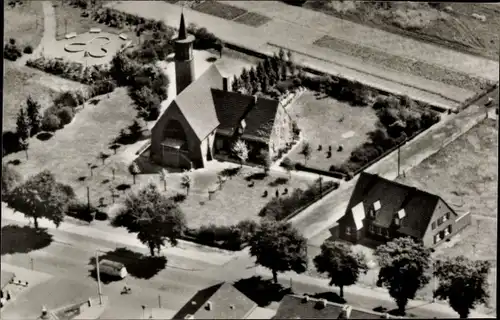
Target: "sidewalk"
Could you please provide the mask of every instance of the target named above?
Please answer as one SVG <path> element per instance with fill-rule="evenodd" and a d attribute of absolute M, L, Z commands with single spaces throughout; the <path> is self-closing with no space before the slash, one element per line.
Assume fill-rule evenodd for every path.
<path fill-rule="evenodd" d="M 327 52 L 328 60 L 324 61 L 322 57 L 317 57 L 318 49 L 311 43 L 317 38 L 325 34 L 316 30 L 321 29 L 318 25 L 313 29 L 304 27 L 297 24 L 275 22 L 274 20 L 266 25 L 256 28 L 195 11 L 184 7 L 184 13 L 188 23 L 193 23 L 205 27 L 225 42 L 234 44 L 267 54 L 274 53 L 279 49 L 268 44 L 286 40 L 287 42 L 279 44 L 288 49 L 298 48 L 300 53 L 304 50 L 306 54 L 296 54 L 296 59 L 303 64 L 329 73 L 338 74 L 347 78 L 354 78 L 361 82 L 389 91 L 408 95 L 414 98 L 434 104 L 448 106 L 457 104 L 456 100 L 460 100 L 470 95 L 470 91 L 406 74 L 392 73 L 396 80 L 390 81 L 380 76 L 389 72 L 374 65 L 369 66 L 350 57 L 331 50 Z M 111 3 L 105 6 L 125 12 L 157 20 L 162 20 L 168 25 L 177 29 L 182 7 L 164 2 L 154 2 L 120 1 Z M 354 71 L 353 66 L 357 64 L 362 63 Z M 351 68 L 347 67 L 341 63 L 348 63 Z M 309 10 L 302 9 L 305 13 Z M 303 37 L 293 38 L 298 35 Z"/>
<path fill-rule="evenodd" d="M 410 300 L 407 305 L 407 309 L 409 313 L 420 311 L 430 313 L 436 312 L 448 315 L 451 318 L 457 318 L 458 314 L 445 302 L 434 303 L 430 303 L 426 301 L 416 300 Z M 290 285 L 290 278 L 292 281 L 292 286 L 296 283 L 318 287 L 325 291 L 334 291 L 339 289 L 328 285 L 328 280 L 316 278 L 304 275 L 299 275 L 293 272 L 288 272 L 278 275 L 279 280 L 284 283 Z M 344 287 L 344 295 L 347 296 L 351 295 L 354 296 L 371 298 L 390 303 L 396 308 L 396 305 L 393 299 L 388 293 L 386 289 L 380 288 L 374 289 L 364 288 L 357 285 Z M 262 267 L 258 266 L 255 271 L 257 275 L 268 278 L 272 278 L 272 272 L 269 270 Z M 468 318 L 496 318 L 489 315 L 483 314 L 472 310 Z M 371 309 L 377 306 L 370 306 Z M 295 292 L 299 294 L 304 292 Z"/>
<path fill-rule="evenodd" d="M 135 234 L 129 234 L 124 228 L 114 228 L 110 226 L 101 225 L 98 229 L 91 225 L 79 225 L 65 221 L 56 230 L 64 231 L 83 236 L 121 244 L 128 246 L 142 248 L 148 248 L 138 240 Z M 178 247 L 165 247 L 162 251 L 166 256 L 170 255 L 203 262 L 217 266 L 221 266 L 227 263 L 235 257 L 235 253 L 227 251 L 213 249 L 201 250 L 197 248 L 198 245 L 181 240 L 180 239 Z M 2 202 L 2 219 L 9 220 L 28 225 L 29 221 L 21 212 L 15 212 Z M 45 219 L 39 219 L 39 225 L 41 228 L 56 229 L 53 223 Z"/>

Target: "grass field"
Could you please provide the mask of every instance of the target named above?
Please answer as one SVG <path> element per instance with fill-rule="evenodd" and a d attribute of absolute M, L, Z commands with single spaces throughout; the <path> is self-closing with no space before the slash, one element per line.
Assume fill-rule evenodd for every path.
<path fill-rule="evenodd" d="M 82 17 L 81 14 L 84 10 L 80 8 L 71 7 L 67 2 L 63 5 L 58 1 L 55 6 L 56 28 L 56 39 L 59 40 L 63 39 L 67 33 L 75 32 L 78 34 L 88 32 L 92 28 L 100 28 L 103 32 L 107 32 L 117 34 L 122 33 L 126 33 L 130 40 L 137 42 L 136 34 L 129 28 L 125 26 L 123 29 L 112 28 L 104 24 L 100 24 L 89 16 L 90 17 Z"/>
<path fill-rule="evenodd" d="M 412 37 L 416 39 L 449 47 L 462 51 L 484 56 L 498 61 L 499 57 L 500 37 L 498 31 L 500 27 L 500 21 L 497 17 L 500 13 L 500 8 L 494 4 L 464 3 L 439 3 L 437 8 L 433 8 L 424 2 L 419 3 L 413 2 L 396 2 L 385 8 L 379 5 L 368 2 L 346 1 L 308 1 L 304 7 L 323 12 L 344 19 Z M 473 13 L 486 16 L 485 23 L 472 17 Z M 446 11 L 445 7 L 450 7 L 453 11 Z"/>
<path fill-rule="evenodd" d="M 246 12 L 248 13 L 242 15 L 235 19 L 233 21 L 237 22 L 250 26 L 255 27 L 259 27 L 265 24 L 271 20 L 270 18 L 254 12 Z"/>
<path fill-rule="evenodd" d="M 55 76 L 44 73 L 34 69 L 18 65 L 13 62 L 4 60 L 4 81 L 3 104 L 3 131 L 15 130 L 15 126 L 16 116 L 20 107 L 25 105 L 27 99 L 30 95 L 45 108 L 52 104 L 52 100 L 58 91 L 79 89 L 86 87 L 84 85 Z"/>
<path fill-rule="evenodd" d="M 328 170 L 331 165 L 340 165 L 350 158 L 351 151 L 368 140 L 367 134 L 375 129 L 375 124 L 378 120 L 372 107 L 354 107 L 329 97 L 325 98 L 318 98 L 314 92 L 306 91 L 295 102 L 291 104 L 288 110 L 292 116 L 297 118 L 298 125 L 302 131 L 303 139 L 310 144 L 312 151 L 310 159 L 307 162 L 307 166 L 324 170 Z M 304 163 L 304 157 L 300 153 L 301 147 L 300 145 L 289 153 L 289 157 L 292 161 L 297 162 Z M 328 159 L 326 154 L 330 145 L 332 146 L 332 157 Z M 343 146 L 343 151 L 337 153 L 337 148 L 341 143 Z M 322 146 L 322 150 L 318 151 L 319 144 Z"/>
<path fill-rule="evenodd" d="M 21 174 L 26 177 L 37 173 L 45 169 L 49 170 L 55 175 L 57 179 L 74 187 L 78 197 L 86 200 L 85 187 L 88 183 L 96 196 L 103 192 L 105 186 L 99 178 L 99 167 L 102 162 L 97 159 L 100 151 L 114 154 L 109 148 L 110 142 L 119 135 L 120 130 L 130 125 L 135 118 L 136 113 L 132 105 L 132 101 L 126 93 L 124 88 L 118 88 L 111 94 L 109 99 L 101 95 L 101 101 L 95 105 L 88 103 L 75 117 L 73 121 L 62 129 L 56 132 L 53 137 L 46 141 L 41 141 L 36 138 L 30 139 L 29 160 L 25 160 L 24 153 L 13 153 L 4 158 L 8 161 L 18 159 L 22 161 L 17 167 Z M 98 165 L 92 180 L 81 182 L 77 180 L 80 177 L 89 175 L 88 162 Z M 111 156 L 108 162 L 112 162 L 116 157 Z M 131 177 L 127 181 L 131 183 Z"/>
<path fill-rule="evenodd" d="M 16 42 L 21 50 L 27 45 L 31 45 L 33 49 L 37 47 L 42 37 L 44 25 L 43 8 L 41 1 L 23 1 L 22 5 L 18 4 L 13 8 L 8 5 L 8 1 L 4 1 L 4 43 L 8 41 L 11 38 L 16 39 Z"/>
<path fill-rule="evenodd" d="M 247 11 L 230 5 L 228 5 L 218 1 L 205 1 L 197 5 L 193 6 L 193 9 L 197 11 L 219 17 L 228 20 L 232 20 L 248 12 Z"/>
<path fill-rule="evenodd" d="M 413 74 L 425 78 L 477 92 L 486 88 L 486 82 L 481 79 L 473 77 L 467 74 L 438 66 L 429 64 L 421 61 L 405 58 L 401 56 L 392 55 L 373 48 L 361 46 L 337 38 L 331 37 L 326 35 L 316 40 L 314 44 L 321 47 L 327 48 L 347 54 L 359 58 L 368 63 L 397 71 Z"/>

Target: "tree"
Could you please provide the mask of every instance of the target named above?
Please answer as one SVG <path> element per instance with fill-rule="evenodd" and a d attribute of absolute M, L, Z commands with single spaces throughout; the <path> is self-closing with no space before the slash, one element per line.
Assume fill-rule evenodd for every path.
<path fill-rule="evenodd" d="M 23 139 L 20 141 L 20 145 L 22 149 L 23 150 L 25 151 L 26 159 L 27 160 L 29 159 L 28 154 L 29 140 L 27 139 Z"/>
<path fill-rule="evenodd" d="M 2 164 L 1 187 L 1 193 L 5 200 L 6 199 L 8 195 L 18 184 L 22 182 L 22 176 L 15 169 L 12 165 L 6 164 Z"/>
<path fill-rule="evenodd" d="M 278 282 L 277 274 L 280 272 L 293 271 L 297 273 L 304 273 L 307 269 L 308 258 L 307 253 L 307 240 L 294 228 L 288 223 L 282 221 L 270 220 L 263 220 L 258 229 L 249 241 L 251 256 L 256 257 L 256 263 L 272 271 L 274 284 Z"/>
<path fill-rule="evenodd" d="M 257 79 L 257 75 L 255 67 L 252 66 L 249 71 L 249 76 L 250 82 L 257 82 L 258 78 Z"/>
<path fill-rule="evenodd" d="M 269 155 L 269 151 L 267 150 L 263 150 L 260 155 L 263 162 L 264 172 L 267 175 L 273 163 Z"/>
<path fill-rule="evenodd" d="M 353 252 L 351 248 L 346 243 L 326 241 L 321 245 L 321 253 L 314 258 L 313 262 L 316 268 L 319 273 L 326 273 L 330 279 L 330 286 L 334 285 L 339 287 L 340 291 L 340 297 L 343 298 L 344 294 L 343 287 L 355 284 L 358 280 L 361 273 L 366 274 L 368 269 L 364 255 Z"/>
<path fill-rule="evenodd" d="M 182 176 L 181 183 L 182 188 L 186 189 L 186 195 L 189 195 L 189 191 L 191 186 L 191 179 L 189 175 L 187 174 L 186 174 Z"/>
<path fill-rule="evenodd" d="M 29 96 L 26 103 L 27 105 L 26 111 L 30 126 L 31 130 L 30 135 L 34 135 L 38 133 L 40 131 L 41 127 L 41 120 L 40 111 L 41 105 L 30 96 Z"/>
<path fill-rule="evenodd" d="M 249 80 L 249 75 L 247 70 L 245 69 L 247 68 L 243 68 L 242 71 L 241 76 L 240 74 L 240 78 L 244 84 L 246 82 Z"/>
<path fill-rule="evenodd" d="M 281 65 L 280 69 L 279 76 L 282 81 L 285 81 L 286 80 L 288 75 L 287 67 L 284 63 L 283 65 Z"/>
<path fill-rule="evenodd" d="M 20 141 L 25 140 L 27 140 L 30 136 L 30 131 L 31 129 L 30 124 L 30 120 L 27 115 L 25 111 L 24 107 L 21 107 L 18 112 L 16 122 L 16 130 Z"/>
<path fill-rule="evenodd" d="M 151 256 L 155 256 L 155 248 L 159 253 L 161 246 L 165 245 L 165 240 L 168 240 L 172 246 L 176 246 L 178 242 L 177 240 L 183 233 L 186 228 L 186 220 L 184 214 L 172 200 L 161 194 L 152 182 L 138 192 L 130 195 L 125 201 L 125 205 L 123 209 L 119 214 L 117 218 L 120 220 L 119 224 L 127 228 L 129 232 L 137 233 L 138 239 L 143 243 L 149 247 Z"/>
<path fill-rule="evenodd" d="M 131 163 L 130 167 L 130 171 L 133 176 L 133 182 L 135 185 L 136 181 L 136 174 L 137 176 L 140 172 L 140 169 L 135 161 Z"/>
<path fill-rule="evenodd" d="M 241 80 L 235 75 L 232 82 L 231 87 L 232 85 L 232 90 L 233 92 L 237 92 L 241 87 Z"/>
<path fill-rule="evenodd" d="M 160 181 L 163 182 L 164 190 L 166 193 L 167 189 L 167 183 L 168 175 L 168 171 L 162 168 L 160 172 Z"/>
<path fill-rule="evenodd" d="M 429 268 L 431 256 L 431 249 L 424 247 L 422 243 L 417 243 L 412 238 L 406 237 L 404 238 L 399 238 L 378 247 L 375 252 L 380 269 L 378 277 L 377 285 L 387 287 L 390 295 L 395 299 L 400 313 L 404 314 L 408 300 L 414 298 L 417 291 L 429 283 L 430 278 L 424 271 Z"/>
<path fill-rule="evenodd" d="M 303 155 L 305 160 L 304 165 L 307 165 L 307 160 L 310 158 L 312 150 L 309 143 L 308 142 L 304 142 L 301 149 L 300 154 Z"/>
<path fill-rule="evenodd" d="M 232 150 L 236 157 L 238 157 L 240 161 L 240 167 L 242 167 L 244 163 L 248 160 L 248 156 L 249 152 L 247 145 L 243 140 L 238 139 L 234 144 L 232 148 Z"/>
<path fill-rule="evenodd" d="M 266 75 L 264 75 L 261 84 L 261 90 L 263 93 L 267 93 L 269 91 L 270 87 L 269 77 Z"/>
<path fill-rule="evenodd" d="M 488 289 L 488 275 L 491 265 L 489 261 L 473 261 L 463 256 L 451 258 L 436 261 L 434 269 L 434 274 L 439 280 L 439 285 L 434 295 L 437 299 L 444 300 L 448 299 L 451 307 L 459 314 L 460 318 L 468 318 L 470 311 L 478 304 L 487 302 L 490 296 Z"/>
<path fill-rule="evenodd" d="M 285 52 L 283 48 L 280 48 L 278 55 L 278 57 L 280 61 L 284 61 L 285 59 Z"/>
<path fill-rule="evenodd" d="M 280 165 L 286 170 L 289 176 L 290 179 L 291 177 L 291 171 L 292 171 L 294 167 L 292 162 L 289 157 L 285 157 L 282 161 Z"/>
<path fill-rule="evenodd" d="M 44 170 L 36 175 L 28 178 L 28 180 L 14 189 L 9 197 L 8 202 L 9 206 L 16 210 L 21 212 L 26 216 L 34 219 L 35 229 L 38 229 L 38 218 L 45 218 L 51 221 L 58 227 L 63 220 L 69 202 L 76 197 L 71 187 L 65 185 L 57 182 L 50 171 Z"/>

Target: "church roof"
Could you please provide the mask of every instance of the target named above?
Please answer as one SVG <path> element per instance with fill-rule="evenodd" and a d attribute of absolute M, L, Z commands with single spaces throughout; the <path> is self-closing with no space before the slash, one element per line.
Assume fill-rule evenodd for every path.
<path fill-rule="evenodd" d="M 212 98 L 211 89 L 222 89 L 223 78 L 216 66 L 212 65 L 197 79 L 188 86 L 176 97 L 175 101 L 184 116 L 200 140 L 205 139 L 209 133 L 219 126 L 219 121 L 217 115 L 213 97 Z"/>

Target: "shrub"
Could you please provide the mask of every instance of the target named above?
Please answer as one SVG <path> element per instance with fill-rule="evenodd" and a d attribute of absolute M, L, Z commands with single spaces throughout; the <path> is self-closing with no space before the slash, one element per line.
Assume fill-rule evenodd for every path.
<path fill-rule="evenodd" d="M 110 79 L 105 79 L 107 80 L 100 80 L 95 82 L 91 87 L 91 96 L 95 96 L 109 93 L 113 91 L 116 87 L 117 86 L 115 81 Z"/>
<path fill-rule="evenodd" d="M 42 129 L 45 131 L 53 132 L 61 128 L 61 122 L 58 116 L 55 115 L 50 113 L 47 113 L 44 117 L 42 121 Z"/>
<path fill-rule="evenodd" d="M 172 197 L 172 200 L 175 202 L 181 202 L 185 200 L 186 199 L 186 195 L 181 193 L 177 193 L 176 195 Z"/>
<path fill-rule="evenodd" d="M 60 120 L 61 125 L 63 126 L 70 123 L 72 120 L 74 116 L 74 113 L 72 108 L 68 107 L 64 107 L 59 110 L 58 114 L 57 114 Z"/>
<path fill-rule="evenodd" d="M 16 61 L 17 59 L 18 58 L 22 56 L 22 54 L 18 47 L 16 46 L 15 41 L 14 39 L 9 39 L 12 41 L 10 42 L 4 46 L 4 58 L 5 58 L 12 61 Z"/>
<path fill-rule="evenodd" d="M 72 108 L 76 108 L 78 106 L 82 104 L 87 100 L 87 96 L 81 91 L 65 91 L 61 93 L 54 99 L 54 104 L 59 107 L 63 107 L 67 106 Z"/>
<path fill-rule="evenodd" d="M 23 52 L 23 53 L 27 54 L 31 54 L 33 53 L 33 49 L 31 45 L 28 45 L 24 47 Z"/>
<path fill-rule="evenodd" d="M 202 226 L 195 232 L 195 236 L 197 241 L 202 244 L 209 245 L 217 245 L 226 249 L 233 250 L 239 250 L 241 247 L 241 235 L 239 229 L 234 226 L 218 226 L 211 224 L 207 226 Z"/>

